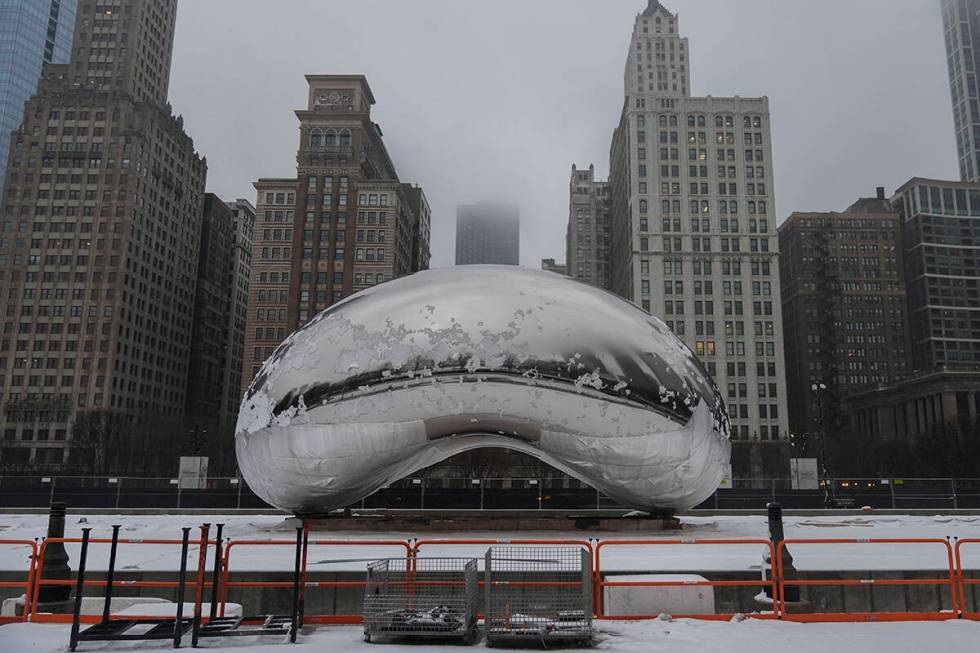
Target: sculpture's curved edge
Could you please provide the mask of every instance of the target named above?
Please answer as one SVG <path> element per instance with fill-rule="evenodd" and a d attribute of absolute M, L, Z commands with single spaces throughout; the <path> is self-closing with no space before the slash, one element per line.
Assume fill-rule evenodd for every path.
<path fill-rule="evenodd" d="M 730 457 L 731 441 L 693 423 L 674 433 L 660 433 L 642 437 L 648 442 L 674 437 L 686 440 L 690 445 L 689 456 L 682 460 L 659 461 L 645 466 L 625 467 L 635 473 L 643 470 L 635 484 L 623 484 L 621 477 L 614 475 L 607 484 L 604 474 L 588 469 L 588 461 L 581 461 L 582 467 L 565 461 L 529 442 L 496 434 L 476 434 L 440 439 L 436 446 L 424 439 L 404 438 L 405 446 L 379 451 L 370 450 L 377 443 L 364 438 L 368 445 L 362 454 L 334 461 L 307 456 L 308 446 L 338 433 L 336 425 L 271 427 L 237 440 L 236 447 L 242 474 L 255 494 L 277 508 L 298 514 L 320 514 L 350 506 L 388 485 L 458 454 L 481 448 L 504 448 L 527 454 L 595 488 L 624 506 L 643 511 L 682 511 L 692 508 L 710 497 L 718 488 Z M 345 468 L 361 467 L 365 472 L 342 488 L 325 468 L 335 463 Z M 710 419 L 710 413 L 702 406 L 698 413 L 701 422 Z M 298 437 L 288 440 L 287 433 Z"/>

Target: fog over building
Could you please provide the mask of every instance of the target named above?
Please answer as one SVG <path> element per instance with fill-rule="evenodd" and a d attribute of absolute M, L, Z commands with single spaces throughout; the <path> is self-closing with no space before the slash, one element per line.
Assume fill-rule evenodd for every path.
<path fill-rule="evenodd" d="M 77 0 L 2 0 L 0 4 L 0 192 L 3 185 L 11 133 L 21 124 L 25 103 L 35 91 L 45 63 L 63 64 L 68 62 L 71 50 Z"/>
<path fill-rule="evenodd" d="M 480 202 L 475 204 L 457 206 L 456 235 L 456 265 L 480 264 L 520 265 L 520 212 L 517 206 L 491 202 Z"/>
<path fill-rule="evenodd" d="M 691 97 L 690 92 L 690 53 L 687 39 L 680 35 L 678 17 L 653 0 L 635 21 L 625 73 L 625 104 L 610 148 L 611 289 L 660 317 L 700 357 L 726 397 L 736 442 L 778 441 L 788 436 L 778 263 L 779 249 L 773 205 L 773 171 L 768 98 L 764 97 Z M 735 447 L 735 462 L 744 473 L 760 474 L 768 451 L 758 447 Z"/>
<path fill-rule="evenodd" d="M 252 272 L 246 333 L 243 393 L 266 359 L 285 338 L 324 309 L 361 290 L 428 267 L 431 217 L 429 205 L 422 189 L 400 181 L 383 141 L 382 130 L 371 118 L 371 106 L 376 102 L 366 78 L 361 75 L 307 75 L 308 104 L 296 113 L 300 123 L 295 177 L 259 179 L 255 184 L 257 193 L 255 235 L 252 248 Z"/>
<path fill-rule="evenodd" d="M 103 4 L 84 3 L 77 13 L 71 64 L 49 64 L 12 138 L 2 222 L 9 235 L 0 244 L 0 292 L 7 302 L 0 348 L 0 386 L 4 415 L 3 463 L 61 464 L 73 422 L 84 413 L 109 413 L 132 434 L 182 421 L 185 410 L 206 165 L 167 102 L 177 0 L 118 0 L 109 11 Z"/>

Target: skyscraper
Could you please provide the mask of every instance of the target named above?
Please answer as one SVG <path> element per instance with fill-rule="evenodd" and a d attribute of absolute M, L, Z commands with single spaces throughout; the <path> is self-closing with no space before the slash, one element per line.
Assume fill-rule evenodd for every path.
<path fill-rule="evenodd" d="M 520 265 L 520 216 L 518 207 L 501 203 L 487 202 L 457 206 L 456 237 L 456 265 L 483 264 Z"/>
<path fill-rule="evenodd" d="M 573 278 L 601 288 L 610 288 L 610 263 L 609 184 L 595 179 L 594 165 L 590 165 L 588 170 L 579 170 L 573 164 L 570 183 L 570 202 L 566 241 L 566 258 L 567 274 Z"/>
<path fill-rule="evenodd" d="M 980 316 L 977 309 L 980 302 L 980 229 L 977 225 L 980 217 L 980 184 L 913 178 L 897 190 L 892 203 L 901 219 L 904 274 L 908 300 L 909 348 L 913 370 L 921 372 L 955 368 L 976 368 L 980 363 Z"/>
<path fill-rule="evenodd" d="M 980 0 L 942 0 L 942 10 L 948 69 L 961 180 L 966 181 L 980 181 L 980 106 L 977 73 L 980 68 Z"/>
<path fill-rule="evenodd" d="M 75 422 L 84 413 L 110 414 L 131 438 L 158 428 L 179 428 L 185 411 L 206 163 L 195 151 L 192 140 L 166 104 L 177 0 L 118 0 L 110 4 L 83 3 L 76 16 L 73 54 L 69 65 L 48 65 L 19 127 L 13 134 L 3 202 L 0 248 L 0 296 L 4 297 L 0 360 L 0 392 L 5 425 L 0 453 L 3 463 L 59 464 Z"/>
<path fill-rule="evenodd" d="M 818 423 L 835 433 L 841 428 L 840 401 L 860 390 L 896 382 L 908 372 L 904 301 L 905 289 L 901 273 L 900 239 L 901 223 L 879 187 L 877 197 L 861 199 L 844 212 L 794 213 L 779 226 L 780 254 L 780 274 L 787 368 L 796 371 L 786 378 L 790 428 L 795 434 L 813 433 Z M 811 388 L 815 382 L 826 386 L 819 396 Z M 819 400 L 822 414 L 816 408 Z"/>
<path fill-rule="evenodd" d="M 214 194 L 208 192 L 205 196 L 201 230 L 187 395 L 187 416 L 190 427 L 207 430 L 218 436 L 219 431 L 230 427 L 231 415 L 237 415 L 237 406 L 229 415 L 222 391 L 229 354 L 229 322 L 234 291 L 232 285 L 231 264 L 235 247 L 235 226 L 233 209 Z"/>
<path fill-rule="evenodd" d="M 242 380 L 243 393 L 265 360 L 286 337 L 324 309 L 359 291 L 427 267 L 429 259 L 429 230 L 432 218 L 422 189 L 401 183 L 383 141 L 381 129 L 371 118 L 371 106 L 376 102 L 366 78 L 360 75 L 308 75 L 308 107 L 295 113 L 301 122 L 296 177 L 259 179 L 255 184 L 257 194 L 255 236 L 252 251 L 252 269 L 245 348 L 245 373 Z"/>
<path fill-rule="evenodd" d="M 247 323 L 249 292 L 252 275 L 252 244 L 254 237 L 255 218 L 256 214 L 255 208 L 248 200 L 238 199 L 227 204 L 232 212 L 234 240 L 229 273 L 232 287 L 228 318 L 228 353 L 221 387 L 223 410 L 229 416 L 237 416 L 242 399 L 242 389 L 245 337 Z"/>
<path fill-rule="evenodd" d="M 51 63 L 66 63 L 70 55 L 77 0 L 0 0 L 0 192 L 7 164 L 10 135 L 21 123 L 25 103 L 35 91 L 44 65 Z"/>
<path fill-rule="evenodd" d="M 736 441 L 779 441 L 787 435 L 787 423 L 781 313 L 768 98 L 762 97 L 693 97 L 690 93 L 690 59 L 687 39 L 680 37 L 678 19 L 655 0 L 650 0 L 648 8 L 636 17 L 625 74 L 625 103 L 610 151 L 611 289 L 661 318 L 701 358 L 727 398 Z M 752 473 L 761 473 L 759 456 L 752 460 Z"/>

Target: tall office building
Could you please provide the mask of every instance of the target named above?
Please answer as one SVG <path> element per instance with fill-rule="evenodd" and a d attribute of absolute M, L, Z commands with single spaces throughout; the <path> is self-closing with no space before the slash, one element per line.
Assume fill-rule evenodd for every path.
<path fill-rule="evenodd" d="M 234 426 L 242 399 L 242 394 L 245 336 L 247 324 L 249 291 L 251 282 L 252 254 L 256 211 L 254 206 L 247 199 L 238 199 L 227 204 L 232 213 L 232 223 L 234 239 L 229 271 L 231 290 L 227 332 L 229 341 L 225 367 L 221 387 L 223 412 L 231 417 Z"/>
<path fill-rule="evenodd" d="M 480 264 L 520 265 L 520 216 L 518 207 L 505 204 L 489 202 L 480 202 L 472 205 L 462 205 L 457 208 L 456 235 L 456 265 Z"/>
<path fill-rule="evenodd" d="M 70 55 L 77 0 L 0 0 L 0 191 L 5 173 L 11 132 L 20 125 L 25 103 L 35 91 L 44 65 L 66 63 Z"/>
<path fill-rule="evenodd" d="M 220 388 L 223 381 L 229 340 L 227 329 L 233 292 L 229 272 L 234 244 L 233 212 L 229 206 L 213 193 L 206 193 L 204 202 L 200 240 L 187 397 L 187 415 L 191 428 L 206 429 L 215 434 L 229 422 Z"/>
<path fill-rule="evenodd" d="M 596 180 L 593 164 L 586 170 L 579 170 L 573 164 L 570 182 L 570 197 L 569 214 L 566 238 L 566 262 L 568 276 L 601 288 L 610 288 L 610 254 L 609 183 Z"/>
<path fill-rule="evenodd" d="M 980 227 L 980 184 L 913 178 L 897 190 L 892 202 L 901 219 L 905 282 L 908 296 L 909 348 L 914 369 L 921 372 L 958 367 L 974 368 L 980 364 Z"/>
<path fill-rule="evenodd" d="M 781 286 L 786 366 L 796 372 L 786 377 L 790 430 L 796 434 L 813 433 L 819 424 L 836 433 L 842 426 L 841 400 L 860 390 L 897 381 L 906 375 L 905 288 L 901 274 L 900 221 L 879 187 L 876 198 L 862 198 L 844 212 L 794 213 L 779 226 Z M 818 394 L 812 390 L 813 383 L 827 387 Z"/>
<path fill-rule="evenodd" d="M 166 102 L 177 0 L 117 0 L 109 4 L 83 3 L 76 16 L 73 54 L 69 65 L 48 65 L 18 129 L 13 133 L 2 210 L 0 250 L 0 295 L 3 299 L 3 326 L 0 338 L 0 397 L 5 423 L 0 454 L 3 463 L 60 464 L 77 414 L 111 412 L 132 434 L 181 422 L 185 409 L 206 164 Z"/>
<path fill-rule="evenodd" d="M 980 91 L 978 91 L 977 72 L 980 68 L 980 0 L 942 0 L 942 11 L 948 69 L 961 180 L 966 181 L 980 181 Z"/>
<path fill-rule="evenodd" d="M 778 261 L 768 99 L 764 97 L 691 97 L 688 41 L 679 35 L 678 17 L 653 0 L 636 19 L 625 74 L 625 103 L 610 151 L 611 289 L 661 318 L 703 361 L 727 399 L 736 441 L 778 441 L 788 435 Z M 760 474 L 765 455 L 759 448 L 743 448 L 752 459 L 747 470 L 736 449 L 736 462 L 744 473 Z"/>
<path fill-rule="evenodd" d="M 980 201 L 980 183 L 973 183 L 913 178 L 897 190 L 890 203 L 900 219 L 901 268 L 905 289 L 908 372 L 900 379 L 847 396 L 844 409 L 851 423 L 852 435 L 887 443 L 893 450 L 908 451 L 908 442 L 942 433 L 942 443 L 958 430 L 962 438 L 974 438 L 980 410 L 980 316 Z M 922 468 L 925 474 L 965 473 L 957 469 L 956 462 L 943 454 L 940 461 L 912 461 L 908 464 L 930 465 Z"/>
<path fill-rule="evenodd" d="M 242 388 L 244 393 L 263 363 L 289 334 L 327 307 L 360 290 L 416 271 L 428 265 L 431 216 L 423 190 L 400 182 L 383 141 L 381 128 L 371 120 L 371 106 L 376 102 L 365 77 L 358 75 L 309 75 L 308 108 L 295 112 L 301 123 L 296 177 L 259 179 L 255 184 L 257 194 L 255 231 L 252 252 L 252 266 Z"/>

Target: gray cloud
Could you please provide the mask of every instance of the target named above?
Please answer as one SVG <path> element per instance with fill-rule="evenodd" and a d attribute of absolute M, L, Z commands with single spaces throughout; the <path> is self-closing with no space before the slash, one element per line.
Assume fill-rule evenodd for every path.
<path fill-rule="evenodd" d="M 294 110 L 305 106 L 307 73 L 365 73 L 378 100 L 374 113 L 402 179 L 423 184 L 433 209 L 433 264 L 452 265 L 456 204 L 483 199 L 519 203 L 522 213 L 522 264 L 537 267 L 542 256 L 563 259 L 570 165 L 595 163 L 601 176 L 607 174 L 609 141 L 623 103 L 623 73 L 634 16 L 645 6 L 645 0 L 185 0 L 180 2 L 170 99 L 210 166 L 208 188 L 226 198 L 255 198 L 251 182 L 259 177 L 293 175 L 298 135 Z M 697 95 L 769 95 L 773 117 L 777 210 L 782 218 L 795 210 L 838 210 L 883 184 L 891 191 L 913 175 L 952 178 L 958 176 L 939 5 L 936 0 L 664 0 L 665 7 L 680 12 L 681 32 L 691 39 L 693 92 Z"/>

